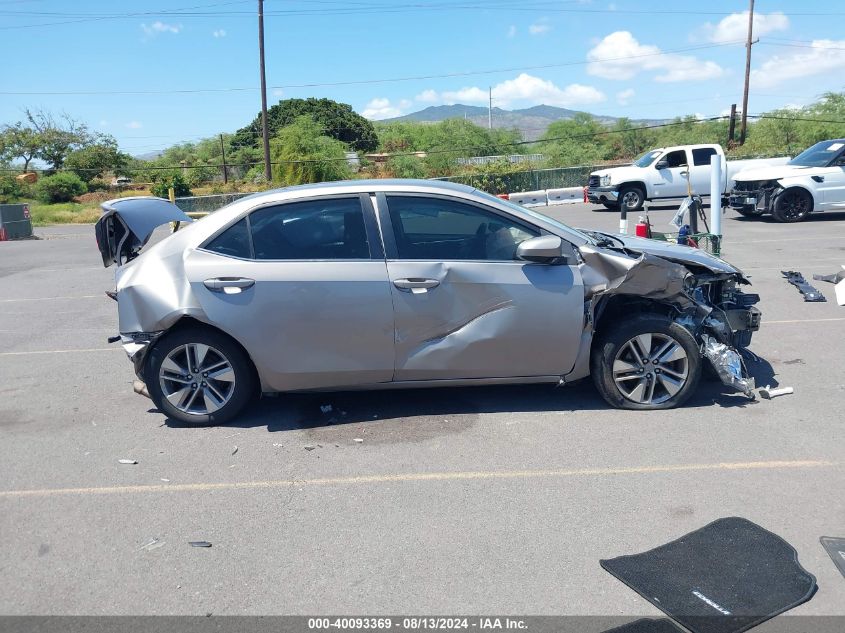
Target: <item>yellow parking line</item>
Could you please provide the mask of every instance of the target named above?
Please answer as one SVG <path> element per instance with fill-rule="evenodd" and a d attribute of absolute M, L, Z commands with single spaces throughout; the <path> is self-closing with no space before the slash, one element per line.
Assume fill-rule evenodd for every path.
<path fill-rule="evenodd" d="M 236 482 L 140 485 L 46 489 L 12 490 L 0 491 L 0 498 L 48 497 L 57 496 L 184 492 L 203 492 L 219 490 L 266 489 L 296 487 L 439 481 L 579 477 L 671 473 L 684 472 L 764 470 L 835 467 L 839 463 L 821 460 L 795 461 L 728 462 L 724 463 L 581 469 L 567 470 L 563 469 L 504 471 L 471 471 L 389 474 L 295 480 L 275 480 Z"/>

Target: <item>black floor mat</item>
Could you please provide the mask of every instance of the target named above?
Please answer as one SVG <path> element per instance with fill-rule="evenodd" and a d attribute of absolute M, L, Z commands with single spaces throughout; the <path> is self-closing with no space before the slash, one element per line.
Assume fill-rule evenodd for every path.
<path fill-rule="evenodd" d="M 666 618 L 653 619 L 651 618 L 642 618 L 618 627 L 604 631 L 603 633 L 685 633 L 677 626 L 670 620 Z"/>
<path fill-rule="evenodd" d="M 815 577 L 800 566 L 795 549 L 778 536 L 745 519 L 734 517 L 717 520 L 672 542 L 644 553 L 600 561 L 601 566 L 683 626 L 695 633 L 740 633 L 811 599 L 817 588 Z"/>
<path fill-rule="evenodd" d="M 827 537 L 822 536 L 820 539 L 821 544 L 830 556 L 840 573 L 845 577 L 845 538 Z"/>

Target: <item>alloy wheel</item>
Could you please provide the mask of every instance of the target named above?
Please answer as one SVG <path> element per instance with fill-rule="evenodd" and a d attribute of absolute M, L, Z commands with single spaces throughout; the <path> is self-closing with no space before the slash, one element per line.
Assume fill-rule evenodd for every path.
<path fill-rule="evenodd" d="M 166 356 L 159 369 L 159 381 L 164 398 L 179 411 L 192 415 L 209 415 L 219 410 L 229 402 L 235 391 L 235 373 L 231 363 L 219 350 L 207 345 L 196 343 L 188 343 L 175 348 Z"/>
<path fill-rule="evenodd" d="M 784 194 L 780 205 L 780 211 L 782 216 L 787 219 L 797 219 L 809 212 L 809 201 L 806 196 L 797 191 L 791 191 Z"/>
<path fill-rule="evenodd" d="M 689 371 L 689 361 L 686 352 L 680 343 L 668 335 L 657 333 L 645 333 L 633 337 L 620 347 L 614 359 L 612 369 L 613 379 L 619 392 L 627 399 L 638 404 L 659 404 L 668 400 L 677 394 L 687 382 Z"/>

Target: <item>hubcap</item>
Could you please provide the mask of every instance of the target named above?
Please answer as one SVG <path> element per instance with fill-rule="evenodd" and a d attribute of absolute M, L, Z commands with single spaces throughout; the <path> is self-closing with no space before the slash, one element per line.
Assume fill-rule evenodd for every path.
<path fill-rule="evenodd" d="M 159 372 L 159 380 L 163 396 L 181 412 L 193 415 L 207 415 L 217 411 L 228 403 L 234 393 L 235 385 L 235 374 L 230 362 L 220 351 L 207 345 L 194 343 L 180 346 L 172 350 L 162 363 Z"/>
<path fill-rule="evenodd" d="M 639 194 L 635 191 L 627 191 L 622 197 L 623 204 L 629 209 L 637 207 L 639 205 L 640 199 Z"/>
<path fill-rule="evenodd" d="M 659 404 L 668 400 L 678 393 L 687 382 L 689 367 L 687 354 L 681 345 L 670 336 L 658 333 L 646 333 L 634 337 L 621 346 L 613 362 L 613 379 L 620 392 L 626 399 L 641 404 Z"/>

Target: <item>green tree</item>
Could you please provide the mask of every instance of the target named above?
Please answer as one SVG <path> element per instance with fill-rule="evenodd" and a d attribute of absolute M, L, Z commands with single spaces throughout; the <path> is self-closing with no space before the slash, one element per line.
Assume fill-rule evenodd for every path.
<path fill-rule="evenodd" d="M 174 173 L 161 177 L 151 188 L 152 195 L 162 198 L 169 199 L 169 189 L 174 188 L 174 197 L 184 197 L 191 196 L 192 192 L 188 185 L 179 173 Z"/>
<path fill-rule="evenodd" d="M 112 171 L 117 175 L 122 173 L 129 164 L 131 158 L 128 154 L 121 152 L 115 139 L 108 135 L 100 135 L 92 144 L 70 152 L 65 159 L 64 168 L 77 174 L 84 182 L 89 183 L 96 178 L 101 176 L 106 172 Z"/>
<path fill-rule="evenodd" d="M 607 128 L 587 113 L 576 113 L 572 119 L 556 121 L 550 125 L 546 132 L 539 140 L 540 153 L 544 154 L 550 163 L 559 166 L 589 165 L 606 161 L 614 157 Z"/>
<path fill-rule="evenodd" d="M 324 128 L 323 134 L 346 144 L 355 151 L 368 152 L 374 151 L 378 144 L 378 138 L 371 122 L 355 112 L 350 105 L 327 99 L 308 98 L 284 100 L 268 109 L 268 133 L 271 138 L 277 136 L 283 128 L 290 125 L 301 116 L 309 116 Z M 261 141 L 262 129 L 260 112 L 250 124 L 236 132 L 233 143 L 236 147 L 258 147 Z"/>
<path fill-rule="evenodd" d="M 347 147 L 341 142 L 325 134 L 323 126 L 308 115 L 297 118 L 292 124 L 281 129 L 277 135 L 271 142 L 271 161 L 281 163 L 273 166 L 273 181 L 290 185 L 348 179 L 352 173 L 346 158 Z"/>
<path fill-rule="evenodd" d="M 55 171 L 61 168 L 67 155 L 72 151 L 83 147 L 91 143 L 92 137 L 86 125 L 75 120 L 65 113 L 56 118 L 52 113 L 42 110 L 33 110 L 27 109 L 25 112 L 29 127 L 37 133 L 40 143 L 36 157 L 42 159 L 50 165 L 51 171 Z"/>
<path fill-rule="evenodd" d="M 24 173 L 28 170 L 30 162 L 37 157 L 43 144 L 43 140 L 40 134 L 32 128 L 24 125 L 21 121 L 11 125 L 6 125 L 0 133 L 0 158 L 8 160 L 20 159 L 24 161 Z"/>

